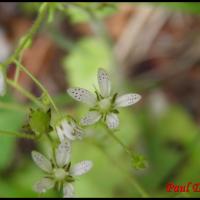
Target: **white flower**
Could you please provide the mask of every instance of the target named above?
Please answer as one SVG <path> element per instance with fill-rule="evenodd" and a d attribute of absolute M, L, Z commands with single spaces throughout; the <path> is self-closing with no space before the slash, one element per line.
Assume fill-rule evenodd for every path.
<path fill-rule="evenodd" d="M 66 138 L 70 140 L 81 139 L 83 135 L 83 130 L 77 125 L 75 121 L 71 120 L 68 120 L 64 118 L 64 119 L 61 120 L 56 126 L 56 131 L 60 140 L 61 141 L 62 141 Z"/>
<path fill-rule="evenodd" d="M 3 72 L 1 68 L 0 69 L 0 96 L 4 96 L 6 91 L 5 77 Z"/>
<path fill-rule="evenodd" d="M 97 80 L 98 78 L 99 91 L 95 91 L 95 95 L 89 91 L 85 89 L 76 87 L 74 88 L 69 88 L 67 91 L 70 96 L 76 100 L 85 103 L 90 106 L 90 110 L 86 115 L 86 116 L 81 119 L 81 125 L 85 126 L 93 124 L 97 122 L 101 119 L 106 123 L 108 128 L 112 129 L 116 129 L 119 125 L 118 112 L 118 108 L 122 107 L 126 107 L 134 104 L 138 102 L 141 98 L 142 97 L 138 94 L 134 93 L 125 94 L 120 96 L 116 93 L 112 93 L 111 90 L 111 84 L 110 79 L 108 74 L 104 69 L 100 68 L 99 70 L 98 68 Z"/>
<path fill-rule="evenodd" d="M 68 183 L 69 184 L 64 184 L 63 189 L 63 197 L 66 198 L 73 198 L 74 196 L 74 188 L 72 184 Z"/>
<path fill-rule="evenodd" d="M 69 142 L 67 140 L 63 140 L 61 144 L 59 144 L 55 151 L 55 157 L 54 157 L 50 160 L 40 153 L 36 151 L 32 151 L 32 157 L 37 166 L 46 173 L 46 176 L 44 177 L 35 184 L 33 188 L 36 192 L 40 193 L 44 193 L 48 190 L 57 186 L 58 186 L 59 191 L 61 188 L 63 191 L 63 195 L 65 198 L 68 197 L 73 197 L 74 195 L 74 188 L 72 184 L 75 180 L 74 177 L 79 176 L 80 176 L 86 173 L 91 169 L 93 165 L 91 161 L 86 160 L 76 164 L 73 166 L 71 166 L 70 157 L 71 150 L 71 146 Z"/>

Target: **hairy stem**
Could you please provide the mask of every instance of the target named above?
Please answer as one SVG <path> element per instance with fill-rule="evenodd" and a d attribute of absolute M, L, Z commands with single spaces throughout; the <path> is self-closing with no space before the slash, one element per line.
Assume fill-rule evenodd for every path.
<path fill-rule="evenodd" d="M 46 16 L 46 14 L 48 10 L 48 3 L 44 2 L 46 3 L 44 3 L 40 6 L 44 8 L 41 10 L 43 11 L 39 12 L 39 14 L 33 25 L 26 35 L 25 34 L 24 38 L 16 49 L 14 53 L 7 59 L 3 65 L 6 66 L 11 63 L 14 59 L 18 59 L 18 57 L 19 57 L 21 53 L 24 49 L 26 47 L 27 43 L 31 41 L 36 33 L 40 27 L 42 23 L 43 23 Z"/>
<path fill-rule="evenodd" d="M 14 79 L 15 83 L 17 83 L 20 75 L 20 68 L 16 68 Z"/>
<path fill-rule="evenodd" d="M 117 167 L 123 174 L 125 174 L 126 177 L 130 184 L 140 193 L 142 197 L 149 197 L 149 195 L 147 193 L 142 187 L 133 175 L 130 176 L 129 174 L 130 174 L 119 162 L 114 159 L 113 158 L 105 149 L 105 148 L 101 147 L 103 146 L 97 142 L 94 141 L 90 142 L 101 151 L 113 165 Z"/>
<path fill-rule="evenodd" d="M 0 102 L 0 109 L 13 110 L 18 111 L 16 112 L 26 113 L 26 111 L 27 111 L 29 107 L 24 105 L 21 105 L 16 103 L 10 102 L 11 103 L 7 102 Z"/>
<path fill-rule="evenodd" d="M 33 95 L 29 92 L 16 83 L 10 79 L 7 78 L 6 80 L 7 84 L 11 86 L 16 89 L 26 97 L 32 101 L 33 102 L 40 107 L 44 107 L 42 103 Z"/>
<path fill-rule="evenodd" d="M 20 68 L 16 68 L 15 74 L 14 76 L 14 80 L 17 84 L 20 74 Z M 18 60 L 21 64 L 22 57 L 22 54 L 24 53 L 21 53 Z"/>
<path fill-rule="evenodd" d="M 20 63 L 16 60 L 15 61 L 15 62 L 17 66 L 18 67 L 28 75 L 35 83 L 47 96 L 48 98 L 55 110 L 56 111 L 58 112 L 58 109 L 53 100 L 46 89 L 37 79 L 38 78 L 35 78 L 33 74 L 26 68 Z"/>
<path fill-rule="evenodd" d="M 103 125 L 105 129 L 106 129 L 108 134 L 122 147 L 129 156 L 133 157 L 134 155 L 134 154 L 121 140 L 116 136 L 112 130 L 108 129 L 106 125 L 104 123 Z"/>
<path fill-rule="evenodd" d="M 121 145 L 124 150 L 131 156 L 134 155 L 132 153 L 124 143 L 115 135 L 112 131 L 108 130 L 108 133 L 117 143 Z"/>

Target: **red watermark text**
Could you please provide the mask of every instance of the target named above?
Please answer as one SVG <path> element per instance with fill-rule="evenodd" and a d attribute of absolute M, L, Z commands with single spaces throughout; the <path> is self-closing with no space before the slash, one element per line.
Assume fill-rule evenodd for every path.
<path fill-rule="evenodd" d="M 183 184 L 176 184 L 172 182 L 171 183 L 167 183 L 166 186 L 166 191 L 169 192 L 200 192 L 200 182 L 194 183 L 190 182 Z"/>

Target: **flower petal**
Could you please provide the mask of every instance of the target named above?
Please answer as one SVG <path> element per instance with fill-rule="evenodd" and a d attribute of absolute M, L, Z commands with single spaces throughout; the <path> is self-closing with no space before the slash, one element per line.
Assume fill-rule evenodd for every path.
<path fill-rule="evenodd" d="M 63 191 L 63 197 L 66 198 L 73 198 L 74 196 L 74 188 L 72 184 L 68 183 L 66 184 L 64 184 Z"/>
<path fill-rule="evenodd" d="M 40 153 L 36 151 L 32 151 L 32 157 L 37 166 L 43 170 L 44 171 L 48 173 L 50 173 L 52 171 L 52 167 L 51 163 L 45 156 Z"/>
<path fill-rule="evenodd" d="M 111 113 L 107 115 L 106 118 L 106 122 L 109 129 L 116 129 L 119 125 L 119 119 L 117 115 L 118 114 Z"/>
<path fill-rule="evenodd" d="M 65 139 L 66 140 L 63 140 L 56 150 L 56 162 L 59 167 L 62 167 L 69 162 L 71 150 L 71 147 L 70 142 Z"/>
<path fill-rule="evenodd" d="M 4 95 L 6 90 L 5 89 L 6 85 L 5 84 L 5 78 L 3 73 L 1 69 L 0 70 L 0 96 L 3 96 Z"/>
<path fill-rule="evenodd" d="M 59 137 L 61 142 L 67 137 L 69 140 L 82 139 L 83 135 L 83 130 L 73 121 L 68 122 L 67 120 L 63 120 L 60 125 L 56 127 L 57 133 Z"/>
<path fill-rule="evenodd" d="M 70 140 L 81 139 L 83 135 L 83 132 L 81 128 L 77 126 L 78 125 L 74 122 L 73 121 L 69 122 L 67 120 L 63 120 L 56 128 L 57 133 L 61 142 L 66 138 L 68 138 Z"/>
<path fill-rule="evenodd" d="M 72 129 L 73 127 L 73 133 L 72 131 L 70 136 L 67 136 L 70 138 L 71 136 L 71 140 L 78 139 L 82 139 L 84 134 L 83 129 L 79 127 L 76 123 L 72 121 L 71 123 Z"/>
<path fill-rule="evenodd" d="M 56 127 L 56 131 L 61 142 L 62 141 L 64 140 L 64 136 L 63 131 L 61 128 L 62 127 L 57 126 L 59 127 Z"/>
<path fill-rule="evenodd" d="M 117 97 L 115 102 L 115 106 L 118 107 L 124 107 L 129 106 L 136 103 L 137 102 L 141 99 L 141 95 L 134 93 L 129 93 L 131 94 L 127 94 Z"/>
<path fill-rule="evenodd" d="M 78 176 L 82 175 L 86 173 L 92 168 L 93 164 L 91 161 L 85 160 L 87 161 L 83 161 L 75 165 L 71 168 L 70 173 L 72 176 Z"/>
<path fill-rule="evenodd" d="M 82 118 L 80 122 L 81 124 L 81 125 L 85 126 L 94 124 L 95 123 L 100 120 L 101 116 L 101 114 L 99 112 L 95 111 L 90 111 L 92 112 L 88 112 L 86 116 Z"/>
<path fill-rule="evenodd" d="M 104 69 L 100 68 L 98 70 L 98 76 L 97 74 L 98 81 L 100 92 L 103 97 L 106 97 L 110 95 L 111 87 L 110 79 L 108 74 Z"/>
<path fill-rule="evenodd" d="M 35 192 L 36 191 L 38 193 L 44 193 L 48 190 L 54 187 L 55 183 L 52 179 L 47 178 L 43 178 L 37 182 L 36 183 L 33 188 Z"/>
<path fill-rule="evenodd" d="M 69 123 L 67 120 L 63 120 L 61 123 L 61 128 L 63 132 L 63 135 L 68 138 L 72 140 L 75 138 L 73 136 L 72 138 L 73 128 Z"/>
<path fill-rule="evenodd" d="M 76 87 L 77 88 L 69 88 L 67 91 L 70 96 L 76 100 L 81 102 L 85 103 L 90 106 L 94 106 L 96 103 L 96 96 L 89 91 L 85 89 Z"/>

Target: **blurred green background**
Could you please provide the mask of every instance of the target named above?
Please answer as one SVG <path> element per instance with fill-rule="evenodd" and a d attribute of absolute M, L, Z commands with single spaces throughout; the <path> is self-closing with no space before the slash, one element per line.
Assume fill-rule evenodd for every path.
<path fill-rule="evenodd" d="M 92 136 L 73 144 L 73 151 L 72 162 L 91 159 L 94 163 L 93 170 L 75 182 L 76 196 L 81 197 L 142 197 L 132 184 L 136 178 L 148 194 L 153 197 L 200 196 L 196 192 L 184 193 L 166 193 L 166 184 L 172 182 L 179 184 L 195 183 L 199 182 L 200 166 L 200 159 L 199 155 L 200 147 L 199 137 L 200 131 L 200 109 L 199 105 L 200 99 L 200 40 L 199 35 L 200 15 L 200 7 L 198 3 L 85 3 L 76 4 L 68 3 L 64 11 L 57 9 L 59 3 L 55 3 L 55 9 L 44 24 L 34 41 L 32 46 L 24 55 L 23 62 L 48 89 L 63 112 L 70 113 L 79 119 L 83 116 L 87 109 L 84 105 L 72 101 L 65 91 L 69 86 L 78 86 L 92 90 L 94 83 L 97 87 L 96 74 L 98 67 L 103 67 L 110 71 L 113 89 L 121 93 L 134 92 L 140 93 L 143 97 L 140 103 L 120 111 L 120 130 L 116 133 L 118 137 L 131 148 L 144 155 L 148 159 L 149 167 L 143 170 L 136 170 L 132 168 L 130 160 L 121 147 L 107 135 L 104 129 L 97 125 L 87 129 L 87 133 Z M 0 197 L 38 197 L 32 189 L 32 184 L 41 177 L 42 173 L 32 162 L 30 152 L 34 149 L 45 151 L 45 143 L 38 144 L 22 139 L 16 139 L 12 137 L 0 136 Z M 0 3 L 0 58 L 1 62 L 11 53 L 20 37 L 29 29 L 37 15 L 40 3 Z M 9 90 L 6 96 L 0 98 L 0 130 L 19 131 L 27 119 L 27 109 L 29 102 L 13 90 Z M 39 91 L 28 78 L 22 75 L 20 78 L 21 84 L 34 93 L 39 96 Z M 53 190 L 44 195 L 52 197 L 57 195 Z M 14 72 L 12 66 L 7 73 L 11 78 Z"/>

